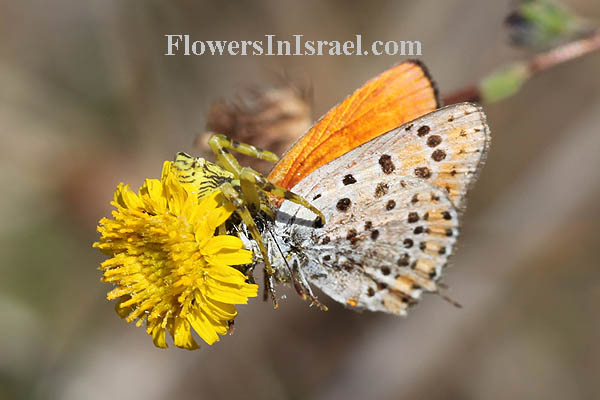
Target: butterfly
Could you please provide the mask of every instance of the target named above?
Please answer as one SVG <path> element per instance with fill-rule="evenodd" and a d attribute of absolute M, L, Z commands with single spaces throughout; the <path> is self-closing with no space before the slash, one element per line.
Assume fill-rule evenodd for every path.
<path fill-rule="evenodd" d="M 270 181 L 288 188 L 321 210 L 327 222 L 323 227 L 315 223 L 314 214 L 286 200 L 279 207 L 274 222 L 266 227 L 272 234 L 265 236 L 278 281 L 292 282 L 300 295 L 318 304 L 310 285 L 314 285 L 331 298 L 349 307 L 405 315 L 409 307 L 418 301 L 423 292 L 438 292 L 438 282 L 452 252 L 458 236 L 460 218 L 465 209 L 466 195 L 484 163 L 490 142 L 490 133 L 484 112 L 479 106 L 468 103 L 457 104 L 438 109 L 390 128 L 391 116 L 404 110 L 389 109 L 390 99 L 377 97 L 386 89 L 376 83 L 373 88 L 366 85 L 326 115 L 284 155 L 268 177 Z M 414 92 L 423 92 L 423 87 L 415 82 Z M 390 129 L 385 133 L 378 132 L 383 125 Z M 429 89 L 436 87 L 429 81 Z"/>

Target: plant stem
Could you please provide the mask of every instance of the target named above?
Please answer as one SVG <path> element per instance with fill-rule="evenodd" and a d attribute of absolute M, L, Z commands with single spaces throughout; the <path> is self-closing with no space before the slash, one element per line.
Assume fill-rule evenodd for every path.
<path fill-rule="evenodd" d="M 587 36 L 583 38 L 567 43 L 545 52 L 533 56 L 529 59 L 518 63 L 525 67 L 527 80 L 540 73 L 553 67 L 596 51 L 600 50 L 600 29 L 596 29 Z M 486 102 L 481 89 L 481 83 L 465 87 L 444 97 L 444 104 L 453 104 L 461 102 Z"/>

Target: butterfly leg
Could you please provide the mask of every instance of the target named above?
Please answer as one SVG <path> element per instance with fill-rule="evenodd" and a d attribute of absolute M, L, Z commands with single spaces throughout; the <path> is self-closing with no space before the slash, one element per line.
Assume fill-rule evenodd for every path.
<path fill-rule="evenodd" d="M 320 309 L 324 311 L 328 310 L 327 306 L 318 301 L 305 277 L 303 272 L 298 266 L 298 262 L 296 259 L 293 261 L 293 265 L 290 272 L 292 281 L 295 289 L 299 296 L 304 300 L 310 300 L 312 304 L 316 306 Z"/>
<path fill-rule="evenodd" d="M 247 228 L 252 238 L 258 246 L 262 255 L 265 266 L 265 298 L 270 293 L 275 309 L 278 305 L 270 277 L 274 275 L 275 271 L 271 265 L 268 256 L 265 244 L 252 216 L 247 208 L 243 199 L 241 196 L 231 183 L 227 182 L 220 186 L 220 188 L 225 198 L 236 208 L 236 212 L 239 216 Z"/>

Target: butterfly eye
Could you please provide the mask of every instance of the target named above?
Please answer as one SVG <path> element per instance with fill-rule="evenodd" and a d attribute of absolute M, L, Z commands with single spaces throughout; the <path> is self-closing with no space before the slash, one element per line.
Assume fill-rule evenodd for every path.
<path fill-rule="evenodd" d="M 324 226 L 320 218 L 317 217 L 313 222 L 312 226 L 315 228 L 322 228 Z"/>

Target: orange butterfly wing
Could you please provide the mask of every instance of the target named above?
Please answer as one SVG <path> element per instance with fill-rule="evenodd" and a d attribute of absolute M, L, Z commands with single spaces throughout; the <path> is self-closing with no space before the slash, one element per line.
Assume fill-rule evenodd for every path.
<path fill-rule="evenodd" d="M 324 116 L 286 152 L 270 173 L 268 180 L 289 189 L 313 171 L 323 165 L 368 141 L 404 123 L 415 119 L 436 109 L 440 106 L 437 90 L 424 65 L 417 61 L 407 61 L 392 67 L 369 81 Z"/>

